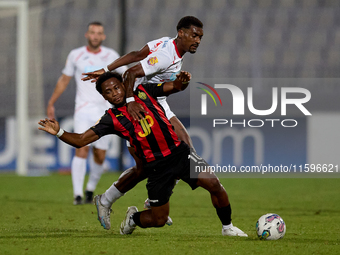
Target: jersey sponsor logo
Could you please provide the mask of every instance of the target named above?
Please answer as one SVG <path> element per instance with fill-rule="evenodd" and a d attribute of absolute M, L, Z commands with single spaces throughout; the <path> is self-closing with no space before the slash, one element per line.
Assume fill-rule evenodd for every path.
<path fill-rule="evenodd" d="M 150 115 L 146 115 L 145 118 L 140 120 L 140 124 L 143 130 L 143 132 L 138 132 L 138 135 L 141 137 L 145 137 L 151 133 L 152 132 L 151 127 L 153 126 L 154 122 L 154 121 Z"/>
<path fill-rule="evenodd" d="M 149 65 L 154 66 L 157 62 L 158 64 L 158 60 L 157 57 L 150 57 L 147 62 Z"/>
<path fill-rule="evenodd" d="M 166 40 L 163 45 L 162 48 L 165 48 L 168 42 L 168 40 Z"/>
<path fill-rule="evenodd" d="M 145 100 L 147 97 L 145 93 L 140 91 L 138 93 L 138 97 L 143 100 Z"/>
<path fill-rule="evenodd" d="M 117 117 L 117 118 L 121 116 L 121 117 L 125 116 L 121 113 L 114 116 Z"/>

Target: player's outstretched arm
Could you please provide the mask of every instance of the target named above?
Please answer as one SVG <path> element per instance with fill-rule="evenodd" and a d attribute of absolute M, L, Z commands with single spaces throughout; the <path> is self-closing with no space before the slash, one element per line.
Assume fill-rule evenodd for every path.
<path fill-rule="evenodd" d="M 52 135 L 56 135 L 61 132 L 62 133 L 59 137 L 59 139 L 68 144 L 74 147 L 79 148 L 80 148 L 89 144 L 99 139 L 99 137 L 94 131 L 90 129 L 81 134 L 67 132 L 60 129 L 59 122 L 54 119 L 50 119 L 46 118 L 43 120 L 41 120 L 37 123 L 42 127 L 38 127 L 39 130 L 42 130 Z"/>
<path fill-rule="evenodd" d="M 137 62 L 147 57 L 149 53 L 150 50 L 147 44 L 141 50 L 137 51 L 133 51 L 117 59 L 107 66 L 108 71 L 112 71 L 122 66 L 128 65 L 132 63 Z M 84 73 L 82 74 L 87 76 L 81 79 L 84 81 L 91 80 L 91 82 L 95 82 L 101 74 L 102 74 L 106 71 L 104 69 L 100 69 L 93 72 Z"/>
<path fill-rule="evenodd" d="M 109 69 L 107 70 L 112 71 L 122 66 L 131 64 L 132 63 L 140 61 L 143 59 L 147 57 L 150 51 L 150 50 L 147 44 L 143 48 L 137 51 L 133 51 L 117 59 L 106 67 Z"/>
<path fill-rule="evenodd" d="M 178 77 L 172 82 L 166 82 L 163 87 L 163 92 L 167 95 L 168 95 L 181 91 L 185 90 L 188 86 L 191 79 L 191 75 L 189 72 L 185 71 L 181 71 L 180 73 L 176 75 Z"/>
<path fill-rule="evenodd" d="M 48 118 L 53 119 L 55 118 L 55 109 L 54 105 L 58 98 L 60 97 L 67 87 L 72 77 L 62 74 L 59 78 L 56 85 L 55 89 L 50 99 L 49 100 L 47 108 L 47 114 Z"/>

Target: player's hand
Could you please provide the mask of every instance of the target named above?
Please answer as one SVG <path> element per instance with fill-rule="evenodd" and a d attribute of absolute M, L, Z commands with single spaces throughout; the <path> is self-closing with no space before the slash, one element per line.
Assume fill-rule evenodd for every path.
<path fill-rule="evenodd" d="M 142 114 L 140 113 L 142 112 L 147 114 L 148 113 L 141 104 L 134 101 L 127 103 L 127 108 L 128 112 L 132 117 L 134 120 L 138 120 L 138 121 L 144 118 Z"/>
<path fill-rule="evenodd" d="M 176 80 L 172 83 L 174 83 L 174 88 L 178 91 L 182 91 L 186 89 L 189 84 L 189 83 L 191 79 L 191 74 L 189 72 L 185 71 L 181 71 L 180 73 L 176 75 Z"/>
<path fill-rule="evenodd" d="M 104 73 L 105 72 L 104 69 L 99 69 L 101 70 L 97 70 L 92 72 L 83 73 L 81 74 L 86 76 L 81 79 L 82 80 L 84 81 L 91 80 L 92 84 L 94 82 L 96 82 L 100 75 Z"/>
<path fill-rule="evenodd" d="M 39 130 L 42 130 L 53 135 L 56 135 L 58 132 L 60 128 L 58 121 L 54 120 L 56 119 L 50 119 L 46 118 L 43 120 L 41 120 L 37 123 L 42 127 L 38 127 Z"/>
<path fill-rule="evenodd" d="M 47 115 L 49 119 L 55 119 L 55 109 L 54 105 L 48 104 L 47 109 Z"/>
<path fill-rule="evenodd" d="M 181 71 L 180 73 L 176 75 L 176 78 L 177 80 L 183 82 L 181 83 L 186 83 L 190 82 L 191 78 L 191 73 L 190 73 L 186 71 Z"/>

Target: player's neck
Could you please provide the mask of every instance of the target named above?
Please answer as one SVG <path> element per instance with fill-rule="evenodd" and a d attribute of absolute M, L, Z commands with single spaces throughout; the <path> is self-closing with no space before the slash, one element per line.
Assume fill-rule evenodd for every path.
<path fill-rule="evenodd" d="M 87 45 L 87 50 L 92 53 L 99 53 L 101 51 L 101 47 L 100 46 L 96 47 L 92 47 L 89 45 Z"/>
<path fill-rule="evenodd" d="M 177 50 L 180 56 L 183 57 L 183 56 L 186 52 L 181 46 L 180 42 L 179 41 L 177 37 L 174 41 L 175 41 L 175 44 L 177 48 Z"/>
<path fill-rule="evenodd" d="M 114 104 L 115 108 L 117 109 L 122 107 L 127 106 L 127 104 L 125 100 L 121 103 L 119 104 Z"/>

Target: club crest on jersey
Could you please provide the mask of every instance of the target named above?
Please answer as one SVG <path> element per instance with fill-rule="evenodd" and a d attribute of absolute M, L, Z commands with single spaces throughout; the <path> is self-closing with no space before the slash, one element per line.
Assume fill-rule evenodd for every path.
<path fill-rule="evenodd" d="M 147 62 L 149 65 L 154 66 L 157 62 L 158 64 L 158 60 L 157 57 L 150 57 Z"/>
<path fill-rule="evenodd" d="M 145 93 L 140 91 L 138 93 L 138 97 L 143 100 L 145 100 L 147 97 Z"/>

